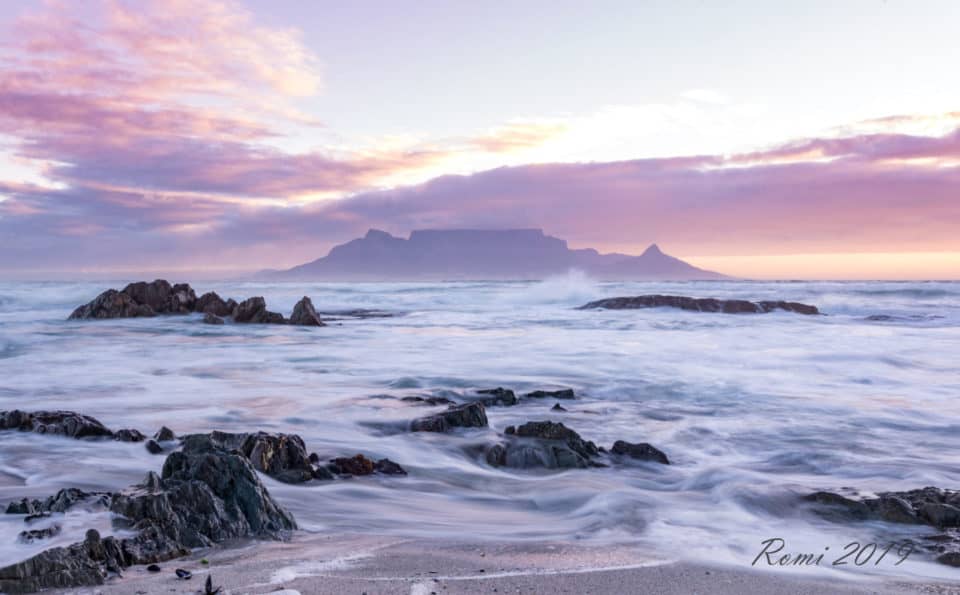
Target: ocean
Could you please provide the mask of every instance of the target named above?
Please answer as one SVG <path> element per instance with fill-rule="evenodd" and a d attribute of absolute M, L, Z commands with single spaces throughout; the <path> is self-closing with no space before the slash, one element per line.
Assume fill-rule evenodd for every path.
<path fill-rule="evenodd" d="M 781 537 L 796 551 L 840 551 L 845 544 L 929 534 L 931 529 L 873 523 L 846 525 L 825 521 L 799 504 L 799 495 L 851 486 L 863 493 L 960 484 L 960 282 L 755 282 L 599 283 L 575 274 L 540 282 L 496 282 L 341 284 L 194 282 L 193 288 L 239 299 L 262 294 L 270 309 L 286 315 L 304 294 L 322 311 L 366 309 L 388 312 L 391 317 L 343 318 L 323 328 L 264 325 L 204 325 L 198 315 L 98 321 L 66 321 L 73 308 L 126 281 L 0 283 L 0 409 L 68 409 L 94 416 L 112 429 L 137 428 L 150 436 L 164 424 L 177 432 L 266 430 L 299 434 L 323 458 L 360 454 L 397 461 L 410 473 L 405 477 L 376 476 L 294 486 L 263 478 L 271 493 L 294 514 L 304 531 L 520 542 L 628 543 L 657 557 L 749 565 L 766 538 Z M 0 502 L 51 495 L 61 487 L 119 490 L 160 469 L 165 457 L 149 455 L 142 444 L 74 440 L 15 432 L 0 432 Z M 507 425 L 547 419 L 561 422 L 604 447 L 618 440 L 650 443 L 667 453 L 672 465 L 634 464 L 570 471 L 518 471 L 489 467 L 474 447 L 494 443 Z M 400 400 L 407 396 L 457 396 L 496 386 L 523 392 L 561 387 L 574 389 L 578 400 L 561 402 L 567 412 L 552 412 L 553 400 L 530 400 L 513 407 L 488 407 L 490 427 L 443 434 L 406 432 L 408 421 L 440 409 Z M 792 314 L 730 315 L 673 310 L 579 311 L 576 306 L 604 297 L 654 293 L 757 300 L 784 299 L 817 305 L 826 316 Z M 50 547 L 79 541 L 90 526 L 114 534 L 107 512 L 71 511 L 62 519 L 63 533 L 47 542 L 18 543 L 21 517 L 0 515 L 0 567 Z M 895 575 L 950 576 L 952 569 L 926 562 L 918 555 L 901 565 L 870 568 Z"/>

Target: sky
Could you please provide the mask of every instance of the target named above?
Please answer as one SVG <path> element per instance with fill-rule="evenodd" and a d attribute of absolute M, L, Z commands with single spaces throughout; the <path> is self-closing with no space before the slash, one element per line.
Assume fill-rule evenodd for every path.
<path fill-rule="evenodd" d="M 275 0 L 73 0 L 0 2 L 0 278 L 176 272 L 216 274 L 285 267 L 312 260 L 372 227 L 405 236 L 413 229 L 539 227 L 575 246 L 639 254 L 650 242 L 695 264 L 737 276 L 759 278 L 960 279 L 960 43 L 960 2 L 885 0 L 812 1 L 796 3 L 614 0 L 355 2 Z"/>

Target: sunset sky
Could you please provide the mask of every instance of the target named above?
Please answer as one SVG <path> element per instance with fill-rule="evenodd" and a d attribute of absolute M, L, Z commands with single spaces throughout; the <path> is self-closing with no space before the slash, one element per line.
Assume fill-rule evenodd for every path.
<path fill-rule="evenodd" d="M 412 229 L 436 227 L 539 227 L 577 247 L 639 253 L 651 242 L 695 264 L 738 276 L 768 278 L 960 278 L 960 2 L 852 0 L 842 2 L 570 1 L 561 0 L 373 2 L 230 1 L 4 0 L 0 8 L 0 278 L 182 270 L 209 274 L 284 267 L 311 260 L 373 226 L 405 237 Z"/>

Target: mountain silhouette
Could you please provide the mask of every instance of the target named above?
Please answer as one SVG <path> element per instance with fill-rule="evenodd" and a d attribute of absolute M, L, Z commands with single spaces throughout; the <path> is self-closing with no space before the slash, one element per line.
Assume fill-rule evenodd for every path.
<path fill-rule="evenodd" d="M 413 231 L 407 240 L 376 229 L 370 229 L 365 236 L 334 247 L 325 257 L 286 270 L 265 272 L 264 276 L 274 279 L 349 281 L 426 280 L 536 280 L 578 269 L 601 280 L 696 280 L 725 279 L 725 275 L 697 268 L 665 253 L 654 243 L 638 256 L 619 254 L 602 254 L 593 249 L 570 249 L 566 241 L 545 234 L 539 229 L 482 230 L 470 229 L 433 229 Z"/>

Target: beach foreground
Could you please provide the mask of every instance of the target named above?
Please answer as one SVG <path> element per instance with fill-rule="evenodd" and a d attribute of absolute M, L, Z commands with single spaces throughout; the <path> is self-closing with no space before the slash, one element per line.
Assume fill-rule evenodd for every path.
<path fill-rule="evenodd" d="M 960 585 L 905 581 L 838 572 L 768 571 L 651 558 L 628 546 L 582 547 L 556 543 L 503 544 L 413 540 L 386 537 L 305 535 L 285 543 L 249 543 L 200 553 L 164 564 L 160 573 L 149 573 L 144 566 L 132 568 L 123 576 L 89 592 L 111 594 L 201 593 L 208 574 L 226 593 L 335 594 L 354 593 L 427 595 L 431 593 L 642 593 L 675 594 L 708 593 L 720 595 L 748 593 L 811 594 L 960 593 Z M 193 573 L 190 580 L 178 580 L 174 571 L 180 567 Z"/>

